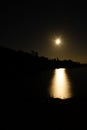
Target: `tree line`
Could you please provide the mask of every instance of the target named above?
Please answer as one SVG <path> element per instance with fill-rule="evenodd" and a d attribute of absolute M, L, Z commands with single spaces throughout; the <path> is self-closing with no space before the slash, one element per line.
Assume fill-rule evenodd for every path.
<path fill-rule="evenodd" d="M 30 51 L 32 52 L 27 53 L 29 52 L 18 51 L 3 47 L 0 47 L 0 69 L 6 71 L 19 72 L 23 71 L 24 72 L 28 72 L 34 70 L 34 71 L 37 70 L 44 70 L 48 69 L 61 68 L 67 68 L 80 67 L 84 65 L 80 64 L 80 62 L 75 62 L 71 60 L 60 60 L 57 58 L 52 59 L 48 59 L 47 57 L 42 56 L 38 56 L 38 52 L 36 52 L 32 50 Z"/>

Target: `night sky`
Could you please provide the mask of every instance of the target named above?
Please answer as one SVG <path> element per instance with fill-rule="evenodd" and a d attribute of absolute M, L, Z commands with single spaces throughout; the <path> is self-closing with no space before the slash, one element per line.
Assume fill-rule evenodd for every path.
<path fill-rule="evenodd" d="M 17 50 L 21 50 L 29 52 L 32 50 L 39 52 L 39 56 L 45 56 L 49 58 L 55 58 L 57 57 L 62 60 L 65 59 L 69 59 L 83 63 L 87 63 L 87 10 L 85 5 L 87 4 L 83 3 L 75 3 L 54 2 L 38 2 L 27 3 L 24 1 L 20 3 L 16 2 L 12 2 L 10 1 L 6 3 L 0 6 L 2 6 L 2 7 L 0 11 L 1 18 L 0 31 L 1 32 L 0 45 L 4 45 L 3 46 L 12 48 Z M 59 46 L 55 45 L 54 40 L 58 37 L 62 38 L 61 39 L 61 45 Z"/>

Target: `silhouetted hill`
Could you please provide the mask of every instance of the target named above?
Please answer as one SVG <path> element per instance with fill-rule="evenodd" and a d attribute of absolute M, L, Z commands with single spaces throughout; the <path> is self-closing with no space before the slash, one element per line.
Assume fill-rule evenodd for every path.
<path fill-rule="evenodd" d="M 21 51 L 16 51 L 8 48 L 0 47 L 0 69 L 1 71 L 12 72 L 28 72 L 34 70 L 39 70 L 37 71 L 47 69 L 62 68 L 62 67 L 65 68 L 63 67 L 68 68 L 79 67 L 83 66 L 87 66 L 85 63 L 85 65 L 81 65 L 79 62 L 75 62 L 71 60 L 63 60 L 53 59 L 49 59 L 46 57 L 42 56 L 40 57 L 37 52 L 31 51 L 31 53 L 29 53 Z"/>

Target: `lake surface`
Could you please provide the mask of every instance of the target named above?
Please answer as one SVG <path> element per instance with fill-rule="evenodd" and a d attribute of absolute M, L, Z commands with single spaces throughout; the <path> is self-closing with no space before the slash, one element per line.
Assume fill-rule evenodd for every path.
<path fill-rule="evenodd" d="M 85 126 L 83 127 L 85 128 L 87 113 L 87 68 L 77 68 L 69 69 L 62 68 L 58 69 L 39 72 L 34 72 L 34 71 L 25 76 L 24 83 L 25 89 L 25 97 L 24 102 L 25 100 L 24 107 L 24 111 L 25 121 L 27 122 L 27 126 L 30 126 L 30 124 L 41 124 L 39 128 L 41 129 L 41 126 L 47 128 L 47 126 L 52 128 L 55 129 L 66 129 L 70 127 L 68 126 L 72 126 L 74 129 L 77 125 L 78 128 Z M 63 100 L 65 99 L 71 99 L 69 100 Z M 65 125 L 61 125 L 61 123 L 63 124 Z M 26 124 L 25 122 L 25 126 L 26 126 Z M 81 123 L 81 127 L 80 125 Z"/>
<path fill-rule="evenodd" d="M 25 76 L 24 82 L 25 90 L 25 98 L 35 98 L 40 97 L 38 98 L 45 97 L 49 97 L 62 99 L 66 99 L 76 97 L 84 98 L 85 96 L 87 99 L 87 68 L 77 68 L 71 69 L 59 68 L 61 69 L 49 70 L 50 71 L 34 72 L 29 75 L 30 76 Z"/>

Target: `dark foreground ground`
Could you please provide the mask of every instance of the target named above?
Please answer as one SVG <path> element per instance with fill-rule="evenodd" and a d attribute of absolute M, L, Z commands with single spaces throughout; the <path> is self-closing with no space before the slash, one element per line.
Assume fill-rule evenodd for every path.
<path fill-rule="evenodd" d="M 41 129 L 51 129 L 49 128 L 56 129 L 64 129 L 69 128 L 69 129 L 83 128 L 87 128 L 87 122 L 87 99 L 78 99 L 76 98 L 64 100 L 57 99 L 53 99 L 49 98 L 50 99 L 41 99 L 43 100 L 36 99 L 31 101 L 31 99 L 24 99 L 24 113 L 25 127 L 28 128 L 31 126 L 32 130 L 35 127 Z"/>
<path fill-rule="evenodd" d="M 17 128 L 20 129 L 22 128 L 26 130 L 29 129 L 29 130 L 38 129 L 60 129 L 74 129 L 78 128 L 79 129 L 86 129 L 87 127 L 87 99 L 75 99 L 77 98 L 67 100 L 53 99 L 49 98 L 49 99 L 42 98 L 44 99 L 38 98 L 33 98 L 25 99 L 25 98 L 21 100 L 19 97 L 14 99 L 12 96 L 10 98 L 6 97 L 6 99 L 2 100 L 1 105 L 0 103 L 1 111 L 1 117 L 0 115 L 1 120 L 1 124 L 0 126 L 4 128 L 15 129 Z"/>

